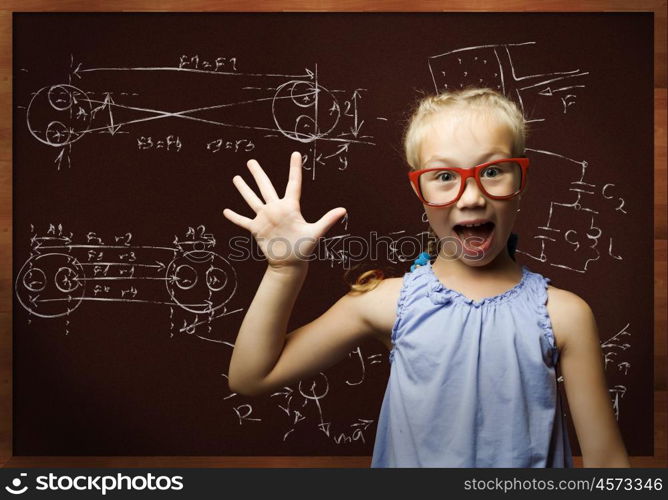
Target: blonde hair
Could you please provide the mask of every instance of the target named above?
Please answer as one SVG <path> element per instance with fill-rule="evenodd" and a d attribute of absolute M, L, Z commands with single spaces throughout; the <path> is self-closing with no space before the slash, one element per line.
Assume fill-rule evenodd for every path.
<path fill-rule="evenodd" d="M 428 96 L 419 101 L 411 116 L 403 138 L 405 158 L 412 170 L 420 169 L 419 158 L 419 152 L 421 143 L 434 115 L 443 112 L 460 113 L 465 110 L 480 113 L 486 118 L 494 118 L 509 128 L 513 137 L 512 152 L 513 156 L 519 156 L 524 154 L 526 135 L 526 127 L 522 113 L 515 103 L 501 94 L 489 88 L 473 88 L 469 87 L 461 90 L 444 92 L 437 95 Z"/>
<path fill-rule="evenodd" d="M 512 149 L 512 156 L 524 156 L 527 129 L 522 112 L 515 102 L 496 91 L 489 88 L 468 87 L 460 90 L 447 91 L 421 98 L 414 107 L 408 120 L 408 124 L 403 135 L 403 143 L 405 159 L 411 170 L 421 169 L 419 155 L 422 141 L 433 117 L 438 113 L 447 112 L 460 114 L 464 111 L 478 113 L 485 118 L 495 119 L 508 127 L 513 138 Z M 376 288 L 385 277 L 382 270 L 372 270 L 364 273 L 358 277 L 356 282 L 350 286 L 353 292 L 365 292 Z M 430 226 L 427 252 L 433 256 L 439 252 L 437 236 Z"/>

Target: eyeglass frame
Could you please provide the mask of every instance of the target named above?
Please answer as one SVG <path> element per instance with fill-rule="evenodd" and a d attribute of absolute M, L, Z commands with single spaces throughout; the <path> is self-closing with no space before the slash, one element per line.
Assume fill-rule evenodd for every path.
<path fill-rule="evenodd" d="M 529 165 L 529 159 L 526 157 L 516 157 L 499 159 L 484 163 L 471 168 L 447 167 L 436 167 L 411 171 L 408 174 L 409 180 L 413 187 L 416 194 L 422 203 L 434 207 L 443 207 L 451 205 L 458 201 L 466 188 L 466 183 L 469 177 L 473 177 L 478 187 L 485 196 L 491 199 L 499 200 L 510 199 L 516 196 L 522 192 L 526 186 L 527 172 Z M 502 196 L 490 195 L 481 184 L 479 173 L 485 168 L 493 164 L 511 161 L 518 163 L 522 170 L 521 184 L 519 188 L 516 192 L 509 195 Z M 427 172 L 437 170 L 448 170 L 457 172 L 461 177 L 460 188 L 459 192 L 453 200 L 444 204 L 432 203 L 425 200 L 422 194 L 419 182 L 420 175 Z"/>

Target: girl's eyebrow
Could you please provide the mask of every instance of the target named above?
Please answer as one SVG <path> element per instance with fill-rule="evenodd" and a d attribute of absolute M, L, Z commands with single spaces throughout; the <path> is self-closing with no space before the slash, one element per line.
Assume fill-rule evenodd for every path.
<path fill-rule="evenodd" d="M 482 155 L 479 157 L 475 165 L 479 165 L 485 162 L 495 155 L 499 155 L 505 158 L 510 158 L 511 154 L 505 151 L 497 150 L 496 151 L 492 151 Z M 434 155 L 424 163 L 429 163 L 435 161 L 441 161 L 445 163 L 452 164 L 456 164 L 457 162 L 450 158 L 444 156 Z"/>

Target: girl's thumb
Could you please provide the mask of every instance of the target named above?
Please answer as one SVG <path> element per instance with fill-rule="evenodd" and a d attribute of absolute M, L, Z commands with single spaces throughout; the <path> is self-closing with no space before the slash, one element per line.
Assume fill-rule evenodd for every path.
<path fill-rule="evenodd" d="M 328 232 L 331 227 L 343 216 L 346 214 L 346 209 L 342 207 L 338 207 L 331 210 L 321 217 L 315 224 L 317 232 L 319 236 L 323 235 Z"/>

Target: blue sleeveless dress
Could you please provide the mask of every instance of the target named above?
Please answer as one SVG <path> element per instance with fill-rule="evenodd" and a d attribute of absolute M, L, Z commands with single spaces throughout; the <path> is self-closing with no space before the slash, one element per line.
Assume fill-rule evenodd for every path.
<path fill-rule="evenodd" d="M 555 369 L 559 356 L 546 307 L 548 279 L 522 265 L 521 283 L 500 295 L 476 301 L 444 286 L 428 263 L 404 275 L 398 302 L 397 317 L 391 336 L 393 347 L 390 353 L 390 374 L 379 417 L 371 467 L 493 467 L 516 468 L 543 467 L 573 467 L 565 416 L 557 386 Z"/>

